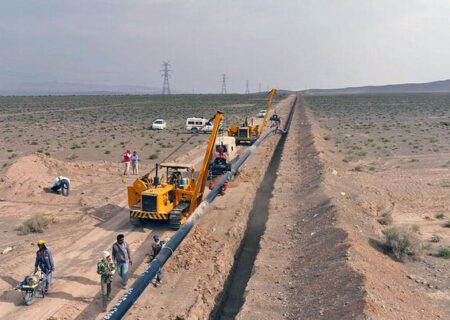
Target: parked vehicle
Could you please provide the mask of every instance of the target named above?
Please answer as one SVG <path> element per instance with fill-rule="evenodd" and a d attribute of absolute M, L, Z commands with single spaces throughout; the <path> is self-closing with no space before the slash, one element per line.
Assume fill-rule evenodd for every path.
<path fill-rule="evenodd" d="M 155 130 L 162 130 L 166 128 L 166 124 L 165 120 L 161 119 L 159 119 L 155 120 L 152 124 L 152 129 Z"/>
<path fill-rule="evenodd" d="M 187 118 L 186 123 L 186 130 L 192 133 L 211 133 L 213 129 L 213 126 L 208 119 L 201 118 L 197 118 L 193 117 L 195 118 Z"/>
<path fill-rule="evenodd" d="M 260 110 L 258 114 L 258 118 L 264 118 L 266 114 L 266 110 Z"/>

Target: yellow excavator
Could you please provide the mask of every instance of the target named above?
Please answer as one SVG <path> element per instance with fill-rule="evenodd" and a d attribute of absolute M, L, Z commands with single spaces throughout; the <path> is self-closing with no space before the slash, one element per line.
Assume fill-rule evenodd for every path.
<path fill-rule="evenodd" d="M 132 186 L 128 186 L 128 203 L 130 210 L 130 222 L 134 225 L 139 226 L 144 220 L 164 220 L 168 221 L 171 228 L 177 229 L 183 224 L 202 201 L 207 180 L 209 167 L 210 162 L 214 151 L 215 143 L 218 133 L 220 124 L 223 118 L 223 113 L 218 111 L 210 121 L 214 121 L 214 125 L 209 140 L 200 171 L 196 177 L 194 167 L 190 164 L 162 163 L 156 166 L 155 177 L 149 178 L 150 172 L 135 180 Z M 158 175 L 158 169 L 165 170 L 165 174 L 160 178 Z"/>
<path fill-rule="evenodd" d="M 249 124 L 246 118 L 242 126 L 231 125 L 227 131 L 228 136 L 235 137 L 237 145 L 241 143 L 246 142 L 252 144 L 260 137 L 264 129 L 265 124 L 272 104 L 273 98 L 277 91 L 276 89 L 272 89 L 270 95 L 263 122 L 260 127 L 259 125 L 254 126 Z"/>

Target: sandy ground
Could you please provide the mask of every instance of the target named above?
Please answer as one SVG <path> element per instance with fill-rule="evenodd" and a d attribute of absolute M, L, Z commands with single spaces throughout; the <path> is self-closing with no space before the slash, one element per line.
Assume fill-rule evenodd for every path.
<path fill-rule="evenodd" d="M 449 169 L 441 164 L 448 160 L 448 153 L 414 154 L 415 162 L 400 154 L 384 159 L 369 157 L 357 163 L 363 170 L 355 170 L 355 163 L 344 162 L 332 143 L 325 137 L 328 133 L 312 115 L 300 99 L 282 155 L 264 236 L 246 292 L 246 301 L 237 318 L 250 319 L 446 319 L 450 313 L 449 261 L 435 256 L 436 244 L 418 261 L 398 262 L 382 251 L 383 228 L 377 221 L 383 212 L 392 211 L 395 226 L 418 224 L 420 237 L 426 244 L 431 235 L 440 234 L 440 246 L 449 246 L 450 236 L 435 213 L 445 212 L 447 220 L 450 207 Z M 102 315 L 100 305 L 99 282 L 95 267 L 102 251 L 110 248 L 118 233 L 123 233 L 132 249 L 134 264 L 131 270 L 131 282 L 145 269 L 153 233 L 157 233 L 164 237 L 173 234 L 165 224 L 153 224 L 134 229 L 128 221 L 126 188 L 135 178 L 121 175 L 122 165 L 116 162 L 103 161 L 59 160 L 42 155 L 33 154 L 15 159 L 3 169 L 0 181 L 0 240 L 4 247 L 13 247 L 12 251 L 0 256 L 0 319 L 100 319 Z M 218 198 L 164 268 L 164 284 L 157 288 L 149 287 L 125 317 L 128 319 L 208 319 L 220 299 L 237 250 L 242 240 L 256 191 L 261 182 L 279 137 L 271 135 L 247 162 L 224 196 Z M 37 241 L 44 237 L 54 255 L 56 264 L 55 281 L 49 296 L 27 307 L 20 304 L 20 294 L 11 288 L 32 271 Z M 16 235 L 14 228 L 35 213 L 44 213 L 55 221 L 44 234 Z M 67 198 L 43 191 L 57 173 L 72 177 L 72 195 Z M 188 145 L 172 156 L 182 162 L 200 162 L 203 154 L 201 145 Z M 291 96 L 278 103 L 277 111 L 285 119 L 295 97 Z M 113 284 L 114 302 L 123 294 L 117 277 Z M 152 168 L 149 162 L 144 170 Z"/>
<path fill-rule="evenodd" d="M 131 270 L 131 282 L 146 265 L 146 257 L 150 250 L 152 234 L 158 233 L 165 237 L 172 233 L 166 225 L 147 225 L 142 228 L 135 228 L 130 225 L 127 204 L 126 187 L 134 181 L 135 177 L 122 175 L 122 164 L 106 161 L 62 161 L 38 153 L 16 159 L 4 169 L 0 181 L 0 239 L 4 247 L 12 247 L 12 251 L 0 257 L 0 319 L 93 319 L 102 315 L 100 306 L 99 281 L 95 266 L 103 250 L 110 249 L 118 233 L 123 233 L 132 250 L 134 264 Z M 149 317 L 148 307 L 154 319 L 171 318 L 179 314 L 193 319 L 205 317 L 214 306 L 216 294 L 220 292 L 233 260 L 233 256 L 245 229 L 246 215 L 250 209 L 254 192 L 263 173 L 279 136 L 271 136 L 258 150 L 245 165 L 237 179 L 232 182 L 227 194 L 216 201 L 195 230 L 180 248 L 165 268 L 165 285 L 157 289 L 149 288 L 128 315 L 133 318 Z M 45 239 L 54 256 L 55 263 L 54 284 L 48 297 L 44 299 L 38 298 L 34 304 L 26 307 L 21 304 L 19 292 L 11 289 L 33 270 L 37 239 Z M 18 236 L 14 230 L 20 223 L 36 213 L 42 213 L 52 218 L 54 222 L 44 234 L 33 234 Z M 66 198 L 43 190 L 58 173 L 71 177 L 71 196 Z M 188 151 L 181 151 L 173 156 L 179 161 L 200 162 L 203 156 L 203 146 L 198 146 Z M 278 104 L 277 111 L 283 116 L 287 113 L 293 98 L 289 97 Z M 117 279 L 113 283 L 113 296 L 117 300 L 123 292 Z"/>
<path fill-rule="evenodd" d="M 289 147 L 284 150 L 273 197 L 271 201 L 270 214 L 252 277 L 247 287 L 246 301 L 239 315 L 239 319 L 408 319 L 449 319 L 449 261 L 429 255 L 417 262 L 402 263 L 394 260 L 380 249 L 382 238 L 381 227 L 377 220 L 384 210 L 394 210 L 394 224 L 420 223 L 424 241 L 432 233 L 443 230 L 441 223 L 429 216 L 436 206 L 441 210 L 448 210 L 450 196 L 448 189 L 442 188 L 440 181 L 448 178 L 448 169 L 434 169 L 422 164 L 420 169 L 408 168 L 401 170 L 391 162 L 376 174 L 351 171 L 323 138 L 324 134 L 303 104 L 298 108 L 286 143 Z M 444 244 L 448 242 L 448 233 L 441 231 Z M 428 160 L 440 163 L 442 159 L 435 155 Z"/>

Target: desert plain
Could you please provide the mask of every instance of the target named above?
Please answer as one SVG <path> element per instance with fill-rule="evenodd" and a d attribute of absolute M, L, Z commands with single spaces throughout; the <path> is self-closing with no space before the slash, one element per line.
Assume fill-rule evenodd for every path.
<path fill-rule="evenodd" d="M 224 196 L 218 198 L 164 267 L 164 284 L 157 288 L 150 286 L 126 315 L 126 319 L 303 319 L 447 319 L 450 312 L 450 232 L 450 96 L 446 94 L 313 96 L 292 93 L 278 96 L 272 109 L 285 120 L 293 107 L 292 121 L 287 135 L 273 134 L 256 150 L 230 185 Z M 0 319 L 102 319 L 99 279 L 95 268 L 103 250 L 110 249 L 118 233 L 123 233 L 132 250 L 131 284 L 148 264 L 152 235 L 170 236 L 174 233 L 164 224 L 149 223 L 137 228 L 130 224 L 126 189 L 137 177 L 123 174 L 122 155 L 125 149 L 136 150 L 140 157 L 140 174 L 151 171 L 157 162 L 168 160 L 193 163 L 198 167 L 209 135 L 187 133 L 184 128 L 186 118 L 192 116 L 212 117 L 217 109 L 225 113 L 224 127 L 253 117 L 266 106 L 268 95 L 91 96 L 35 97 L 0 97 L 0 230 L 1 250 L 12 248 L 0 256 Z M 242 250 L 241 243 L 247 234 L 247 221 L 267 174 L 275 175 L 267 209 L 268 216 L 243 298 L 243 303 L 231 317 L 221 305 L 228 295 L 231 274 Z M 19 293 L 12 288 L 32 271 L 37 240 L 45 239 L 55 258 L 54 282 L 49 295 L 30 306 L 22 306 Z M 47 191 L 51 181 L 57 174 L 71 177 L 71 194 L 67 198 Z M 37 215 L 44 216 L 48 224 L 42 233 L 23 232 L 24 223 Z M 167 120 L 167 130 L 150 130 L 151 122 L 158 118 Z M 124 293 L 115 277 L 113 285 L 113 304 Z M 411 246 L 397 246 L 399 233 Z M 239 146 L 239 153 L 244 152 L 248 146 Z M 272 167 L 277 156 L 280 163 Z"/>

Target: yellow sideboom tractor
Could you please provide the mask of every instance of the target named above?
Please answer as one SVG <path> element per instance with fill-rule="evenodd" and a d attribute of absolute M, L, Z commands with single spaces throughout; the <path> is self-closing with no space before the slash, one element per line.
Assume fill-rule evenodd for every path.
<path fill-rule="evenodd" d="M 272 89 L 270 95 L 267 107 L 266 108 L 266 112 L 261 126 L 258 125 L 254 126 L 249 124 L 246 118 L 242 126 L 232 125 L 229 128 L 227 132 L 228 136 L 235 137 L 237 145 L 241 143 L 248 143 L 253 144 L 261 135 L 264 129 L 265 124 L 272 104 L 273 98 L 277 91 L 276 89 Z"/>
<path fill-rule="evenodd" d="M 183 224 L 202 201 L 204 194 L 210 161 L 212 157 L 220 123 L 223 118 L 223 114 L 218 111 L 214 117 L 214 126 L 210 136 L 201 169 L 196 177 L 193 165 L 187 164 L 168 163 L 156 164 L 155 178 L 149 178 L 149 173 L 135 180 L 132 186 L 128 186 L 128 202 L 130 210 L 130 220 L 132 224 L 138 226 L 144 221 L 149 220 L 164 220 L 168 221 L 171 228 L 177 229 Z M 160 178 L 158 175 L 158 169 L 165 170 L 165 174 Z"/>

